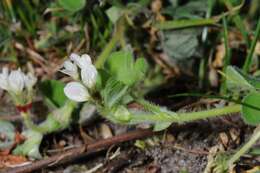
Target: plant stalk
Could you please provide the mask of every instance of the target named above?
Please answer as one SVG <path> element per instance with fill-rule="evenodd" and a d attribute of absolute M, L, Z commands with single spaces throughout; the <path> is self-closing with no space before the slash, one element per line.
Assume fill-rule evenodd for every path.
<path fill-rule="evenodd" d="M 174 123 L 174 122 L 178 123 L 189 122 L 197 120 L 200 120 L 208 118 L 220 116 L 232 113 L 240 112 L 241 110 L 241 105 L 236 104 L 234 105 L 228 106 L 220 108 L 216 108 L 209 110 L 201 111 L 197 112 L 181 113 L 176 113 L 176 116 L 172 116 L 163 112 L 160 114 L 133 114 L 132 122 L 131 123 L 150 122 L 170 122 Z"/>

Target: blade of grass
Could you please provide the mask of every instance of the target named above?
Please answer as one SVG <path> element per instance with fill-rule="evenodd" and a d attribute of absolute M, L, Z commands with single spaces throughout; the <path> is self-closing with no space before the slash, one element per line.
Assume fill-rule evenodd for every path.
<path fill-rule="evenodd" d="M 242 1 L 242 3 L 237 6 L 236 6 L 232 8 L 227 12 L 222 13 L 221 15 L 215 16 L 211 18 L 201 19 L 191 19 L 177 20 L 173 20 L 161 22 L 156 22 L 158 23 L 153 24 L 154 27 L 162 30 L 173 29 L 179 29 L 183 28 L 200 26 L 211 25 L 215 25 L 219 22 L 222 17 L 229 15 L 232 13 L 234 13 L 239 10 L 243 5 L 244 1 Z"/>
<path fill-rule="evenodd" d="M 223 71 L 225 72 L 228 65 L 230 65 L 231 57 L 231 51 L 228 44 L 229 43 L 228 38 L 228 27 L 226 17 L 223 17 L 222 20 L 224 31 L 223 36 L 224 40 L 225 52 L 224 64 Z M 222 77 L 221 92 L 222 94 L 226 94 L 227 89 L 226 88 L 226 84 L 225 80 L 226 80 L 224 76 Z"/>
<path fill-rule="evenodd" d="M 248 47 L 250 46 L 249 37 L 248 33 L 244 24 L 242 20 L 240 14 L 239 16 L 238 12 L 234 12 L 233 15 L 233 20 L 236 26 L 240 31 L 244 39 L 247 46 Z M 232 11 L 233 7 L 234 8 L 231 2 L 229 1 L 231 0 L 225 0 L 224 2 L 229 11 Z M 244 0 L 242 2 L 242 4 L 244 4 Z"/>
<path fill-rule="evenodd" d="M 260 35 L 260 19 L 259 17 L 256 29 L 254 38 L 251 44 L 249 52 L 247 55 L 246 60 L 243 66 L 243 70 L 246 74 L 249 70 L 251 65 L 252 60 L 256 45 L 258 39 Z"/>
<path fill-rule="evenodd" d="M 167 21 L 155 23 L 154 26 L 155 27 L 162 30 L 173 29 L 178 29 L 197 26 L 213 25 L 217 23 L 218 21 L 218 19 L 214 18 L 209 18 L 207 19 L 193 19 L 177 20 Z"/>
<path fill-rule="evenodd" d="M 16 19 L 13 7 L 12 2 L 11 0 L 6 0 L 4 1 L 6 5 L 12 19 L 12 22 L 15 22 L 16 20 Z"/>

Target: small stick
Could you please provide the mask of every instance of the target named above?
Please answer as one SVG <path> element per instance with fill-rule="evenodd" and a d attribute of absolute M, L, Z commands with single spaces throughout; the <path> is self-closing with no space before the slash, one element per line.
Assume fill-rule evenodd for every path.
<path fill-rule="evenodd" d="M 1 173 L 27 173 L 32 172 L 37 170 L 55 165 L 55 166 L 61 164 L 72 161 L 83 156 L 84 156 L 98 152 L 108 148 L 112 145 L 120 144 L 120 143 L 129 141 L 142 138 L 151 136 L 155 134 L 156 133 L 150 130 L 137 130 L 128 133 L 101 140 L 88 145 L 84 145 L 74 149 L 68 150 L 70 151 L 65 152 L 61 155 L 58 155 L 52 156 L 48 158 L 34 162 L 32 164 L 14 168 L 2 170 Z"/>

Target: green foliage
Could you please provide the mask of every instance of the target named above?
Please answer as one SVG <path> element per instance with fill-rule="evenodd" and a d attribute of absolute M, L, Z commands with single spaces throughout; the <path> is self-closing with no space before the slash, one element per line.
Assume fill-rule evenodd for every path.
<path fill-rule="evenodd" d="M 106 68 L 112 76 L 126 85 L 133 85 L 140 80 L 143 79 L 148 67 L 146 62 L 144 58 L 139 58 L 135 63 L 131 53 L 126 51 L 119 51 L 111 54 L 106 64 L 105 65 Z"/>
<path fill-rule="evenodd" d="M 128 86 L 127 86 L 121 82 L 114 79 L 115 78 L 110 78 L 107 82 L 105 88 L 101 91 L 101 95 L 103 99 L 104 105 L 109 108 L 111 108 L 116 104 L 120 102 L 122 98 L 126 93 L 128 89 Z"/>
<path fill-rule="evenodd" d="M 131 118 L 131 115 L 127 108 L 123 106 L 118 106 L 116 109 L 115 113 L 114 111 L 114 118 L 121 123 L 128 123 Z"/>
<path fill-rule="evenodd" d="M 110 7 L 107 11 L 106 9 L 106 13 L 109 19 L 115 24 L 120 17 L 121 17 L 123 13 L 123 9 L 119 7 L 115 6 Z"/>
<path fill-rule="evenodd" d="M 228 66 L 226 69 L 225 75 L 226 79 L 226 84 L 228 89 L 233 92 L 238 91 L 253 90 L 254 88 L 244 76 L 242 72 L 237 68 L 233 66 Z"/>
<path fill-rule="evenodd" d="M 260 93 L 258 92 L 251 92 L 243 99 L 243 103 L 245 104 L 247 104 L 242 106 L 242 116 L 244 120 L 247 124 L 253 125 L 257 125 L 260 124 Z M 252 107 L 246 106 L 248 105 L 254 106 Z"/>
<path fill-rule="evenodd" d="M 161 122 L 159 123 L 155 123 L 154 128 L 153 126 L 153 131 L 159 131 L 167 129 L 172 123 L 173 122 Z"/>
<path fill-rule="evenodd" d="M 80 10 L 85 7 L 86 1 L 87 0 L 58 0 L 59 4 L 65 9 L 71 12 L 76 12 Z"/>
<path fill-rule="evenodd" d="M 47 81 L 43 81 L 40 85 L 40 90 L 46 99 L 46 101 L 50 104 L 55 106 L 56 107 L 62 107 L 65 103 L 67 100 L 67 98 L 64 93 L 63 89 L 65 85 L 65 84 L 59 81 L 55 80 L 45 80 Z"/>
<path fill-rule="evenodd" d="M 31 130 L 26 130 L 28 131 L 23 132 L 23 134 L 26 138 L 27 140 L 25 142 L 18 146 L 13 150 L 13 154 L 18 155 L 29 156 L 31 158 L 36 159 L 40 159 L 42 157 L 39 151 L 39 149 L 43 136 L 40 132 L 35 131 Z"/>
<path fill-rule="evenodd" d="M 199 43 L 197 36 L 201 33 L 201 31 L 197 29 L 182 29 L 184 30 L 168 31 L 164 32 L 164 34 L 163 47 L 166 53 L 171 57 L 175 59 L 182 60 L 189 58 L 194 55 L 197 51 L 197 50 Z"/>

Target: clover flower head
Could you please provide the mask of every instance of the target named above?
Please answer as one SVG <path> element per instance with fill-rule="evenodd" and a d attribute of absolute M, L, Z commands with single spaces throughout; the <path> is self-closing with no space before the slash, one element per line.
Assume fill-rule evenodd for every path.
<path fill-rule="evenodd" d="M 98 73 L 96 68 L 92 63 L 90 56 L 86 54 L 80 55 L 73 53 L 70 56 L 70 60 L 65 61 L 64 66 L 64 70 L 60 70 L 62 72 L 69 75 L 70 76 L 75 80 L 79 80 L 78 82 L 74 82 L 68 83 L 64 89 L 65 95 L 72 100 L 79 102 L 87 101 L 90 97 L 89 90 L 93 89 L 96 83 Z"/>
<path fill-rule="evenodd" d="M 9 92 L 13 93 L 17 95 L 20 95 L 24 90 L 26 87 L 28 90 L 32 90 L 33 87 L 37 81 L 37 78 L 32 75 L 34 74 L 28 73 L 27 75 L 23 73 L 20 69 L 11 71 L 10 74 L 8 68 L 4 67 L 2 71 L 2 73 L 0 73 L 0 88 Z"/>
<path fill-rule="evenodd" d="M 12 71 L 11 71 L 9 76 L 8 79 L 9 86 L 11 91 L 15 93 L 15 94 L 19 94 L 23 91 L 25 84 L 24 77 L 24 73 L 22 73 L 20 69 Z"/>

